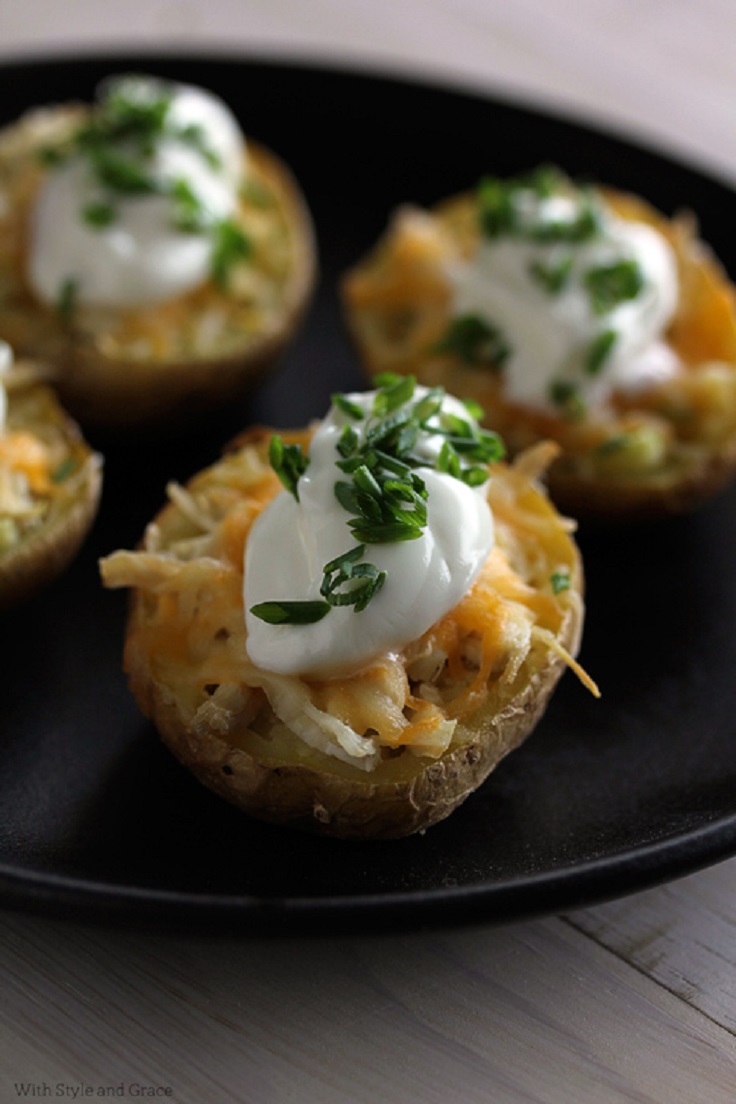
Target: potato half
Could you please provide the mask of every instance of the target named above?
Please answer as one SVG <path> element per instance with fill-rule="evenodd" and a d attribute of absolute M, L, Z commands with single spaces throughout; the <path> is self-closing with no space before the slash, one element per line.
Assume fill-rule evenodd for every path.
<path fill-rule="evenodd" d="M 671 222 L 636 196 L 600 189 L 599 199 L 621 217 L 653 226 L 671 243 L 676 255 L 680 284 L 679 306 L 665 339 L 680 357 L 684 369 L 670 381 L 635 395 L 616 394 L 606 409 L 575 417 L 547 416 L 505 399 L 502 374 L 491 364 L 472 366 L 455 354 L 436 350 L 450 322 L 452 293 L 447 265 L 472 255 L 481 235 L 475 197 L 467 193 L 444 201 L 430 212 L 407 207 L 398 211 L 382 239 L 343 279 L 342 292 L 346 321 L 369 375 L 390 371 L 414 374 L 423 384 L 441 384 L 462 398 L 475 398 L 485 410 L 487 424 L 499 431 L 513 454 L 542 439 L 558 441 L 562 451 L 548 473 L 550 491 L 560 508 L 576 517 L 623 520 L 648 519 L 688 511 L 721 489 L 736 473 L 736 294 L 723 269 L 698 238 L 692 218 L 680 217 Z"/>
<path fill-rule="evenodd" d="M 19 356 L 34 357 L 50 366 L 50 375 L 65 406 L 85 425 L 111 430 L 137 426 L 181 425 L 248 392 L 262 379 L 294 337 L 308 305 L 316 278 L 316 246 L 311 216 L 303 196 L 289 169 L 276 155 L 254 141 L 248 141 L 248 177 L 241 192 L 236 220 L 250 242 L 250 256 L 234 265 L 225 288 L 211 280 L 183 296 L 147 307 L 119 310 L 61 303 L 52 307 L 39 302 L 26 284 L 25 270 L 32 205 L 46 171 L 42 153 L 62 143 L 86 118 L 86 109 L 77 105 L 34 110 L 0 133 L 0 332 Z"/>
<path fill-rule="evenodd" d="M 535 727 L 566 664 L 574 666 L 583 623 L 582 568 L 570 524 L 559 516 L 536 479 L 548 455 L 546 446 L 523 455 L 513 466 L 494 465 L 488 487 L 496 527 L 496 545 L 475 585 L 453 611 L 398 656 L 379 656 L 369 667 L 350 677 L 321 681 L 274 675 L 256 669 L 247 657 L 243 602 L 243 552 L 253 520 L 281 487 L 267 462 L 269 431 L 261 430 L 245 435 L 230 452 L 184 487 L 170 487 L 170 500 L 148 528 L 140 550 L 115 552 L 100 563 L 105 586 L 132 588 L 124 662 L 134 697 L 170 749 L 205 785 L 256 818 L 332 836 L 358 839 L 399 837 L 422 830 L 449 815 Z M 376 753 L 370 767 L 310 744 L 316 723 L 328 731 L 334 721 L 375 740 Z"/>
<path fill-rule="evenodd" d="M 0 435 L 0 609 L 25 601 L 66 569 L 77 553 L 96 516 L 102 486 L 102 461 L 86 443 L 77 425 L 60 406 L 53 392 L 45 386 L 36 385 L 10 392 L 5 430 Z"/>

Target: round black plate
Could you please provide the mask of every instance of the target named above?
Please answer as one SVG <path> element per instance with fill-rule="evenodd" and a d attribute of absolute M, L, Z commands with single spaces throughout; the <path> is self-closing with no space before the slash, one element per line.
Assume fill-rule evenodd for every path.
<path fill-rule="evenodd" d="M 317 840 L 253 822 L 204 790 L 166 753 L 130 698 L 120 666 L 125 596 L 101 591 L 96 566 L 98 556 L 136 542 L 171 478 L 184 479 L 213 459 L 232 432 L 252 422 L 297 426 L 324 412 L 332 391 L 365 386 L 340 319 L 336 287 L 339 276 L 376 238 L 394 205 L 407 200 L 426 204 L 470 185 L 485 172 L 512 173 L 550 160 L 577 174 L 640 192 L 668 213 L 685 206 L 699 213 L 703 233 L 733 272 L 736 262 L 730 228 L 736 198 L 728 188 L 684 166 L 607 134 L 505 102 L 401 81 L 260 60 L 106 56 L 0 66 L 0 121 L 11 121 L 28 105 L 90 97 L 99 78 L 131 68 L 194 82 L 217 91 L 234 107 L 246 131 L 282 154 L 301 181 L 318 227 L 322 277 L 313 311 L 281 369 L 252 400 L 181 439 L 145 446 L 133 432 L 123 445 L 93 441 L 106 455 L 106 483 L 100 518 L 83 552 L 68 574 L 30 605 L 1 617 L 2 671 L 0 782 L 0 891 L 3 902 L 64 915 L 207 927 L 223 922 L 249 932 L 349 930 L 512 918 L 571 907 L 641 888 L 725 857 L 736 850 L 736 571 L 736 489 L 690 517 L 631 532 L 580 533 L 588 580 L 588 617 L 581 661 L 603 687 L 597 702 L 568 673 L 535 735 L 453 817 L 420 836 L 393 843 L 355 844 Z"/>

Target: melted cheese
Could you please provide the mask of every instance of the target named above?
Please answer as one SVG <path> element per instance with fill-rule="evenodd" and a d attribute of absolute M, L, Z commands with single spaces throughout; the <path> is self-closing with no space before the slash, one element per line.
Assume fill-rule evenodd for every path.
<path fill-rule="evenodd" d="M 549 585 L 549 564 L 559 555 L 561 567 L 574 573 L 565 526 L 556 514 L 541 512 L 528 502 L 528 480 L 522 465 L 494 481 L 497 542 L 473 585 L 454 608 L 402 652 L 384 655 L 350 678 L 308 679 L 264 671 L 248 661 L 242 599 L 242 556 L 254 519 L 280 487 L 267 465 L 253 460 L 255 449 L 238 454 L 249 475 L 237 482 L 238 456 L 227 461 L 228 473 L 175 493 L 176 505 L 160 523 L 149 527 L 143 552 L 116 552 L 101 563 L 105 586 L 135 586 L 142 598 L 126 643 L 126 667 L 153 669 L 191 709 L 193 724 L 204 723 L 213 710 L 210 694 L 241 688 L 228 720 L 217 710 L 218 721 L 233 736 L 252 723 L 268 734 L 285 726 L 309 747 L 370 772 L 383 754 L 403 748 L 420 756 L 439 757 L 451 745 L 458 727 L 470 718 L 498 684 L 512 685 L 533 648 L 553 652 L 579 671 L 557 637 L 570 603 L 580 601 L 575 588 L 556 596 Z M 542 575 L 534 559 L 518 551 L 531 544 L 540 558 Z M 236 497 L 237 510 L 222 500 Z M 194 541 L 199 542 L 197 555 L 190 557 Z M 186 495 L 192 502 L 181 510 Z"/>

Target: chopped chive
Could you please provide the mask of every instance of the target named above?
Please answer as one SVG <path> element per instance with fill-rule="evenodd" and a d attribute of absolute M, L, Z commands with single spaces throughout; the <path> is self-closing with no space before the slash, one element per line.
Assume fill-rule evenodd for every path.
<path fill-rule="evenodd" d="M 388 451 L 398 452 L 399 438 L 400 431 L 406 426 L 410 419 L 410 412 L 406 409 L 399 409 L 367 428 L 366 433 L 366 444 L 369 449 L 379 448 Z"/>
<path fill-rule="evenodd" d="M 422 532 L 419 527 L 408 522 L 401 521 L 373 523 L 368 519 L 360 518 L 347 522 L 355 539 L 367 544 L 384 543 L 393 543 L 421 538 Z"/>
<path fill-rule="evenodd" d="M 340 504 L 348 513 L 355 514 L 360 513 L 360 504 L 357 491 L 353 484 L 342 481 L 337 481 L 334 486 L 334 490 L 335 496 Z"/>
<path fill-rule="evenodd" d="M 604 265 L 589 269 L 585 274 L 584 283 L 590 297 L 592 307 L 596 314 L 605 314 L 623 302 L 636 298 L 644 287 L 644 278 L 640 265 L 634 260 L 624 260 L 608 265 Z"/>
<path fill-rule="evenodd" d="M 454 446 L 446 439 L 441 447 L 437 463 L 438 471 L 460 478 L 461 472 L 460 459 Z"/>
<path fill-rule="evenodd" d="M 68 324 L 72 320 L 76 307 L 78 296 L 78 281 L 72 277 L 68 277 L 61 285 L 57 302 L 57 307 L 58 313 L 62 320 Z"/>
<path fill-rule="evenodd" d="M 571 581 L 569 572 L 560 570 L 552 573 L 550 580 L 552 590 L 555 595 L 559 594 L 569 589 L 571 585 Z"/>
<path fill-rule="evenodd" d="M 61 462 L 51 474 L 51 478 L 54 483 L 60 483 L 65 481 L 77 468 L 77 462 L 74 456 L 68 456 Z"/>
<path fill-rule="evenodd" d="M 39 149 L 37 153 L 37 157 L 40 163 L 47 167 L 55 167 L 62 163 L 66 159 L 65 154 L 59 147 L 49 146 L 44 146 Z"/>
<path fill-rule="evenodd" d="M 330 561 L 323 569 L 325 575 L 338 571 L 346 571 L 350 565 L 361 559 L 365 552 L 365 545 L 359 545 L 354 548 Z"/>
<path fill-rule="evenodd" d="M 558 168 L 552 165 L 543 165 L 536 168 L 524 182 L 539 198 L 544 199 L 549 198 L 562 190 L 565 185 L 565 178 Z"/>
<path fill-rule="evenodd" d="M 380 450 L 371 450 L 371 455 L 375 465 L 379 465 L 382 469 L 393 474 L 407 479 L 411 474 L 412 469 L 409 464 L 398 458 Z"/>
<path fill-rule="evenodd" d="M 353 480 L 356 487 L 360 490 L 374 498 L 380 499 L 382 495 L 382 490 L 381 486 L 373 475 L 368 467 L 364 464 L 359 467 L 353 474 Z"/>
<path fill-rule="evenodd" d="M 340 412 L 357 421 L 363 420 L 365 415 L 361 407 L 358 403 L 350 400 L 346 394 L 337 393 L 332 395 L 331 399 L 332 403 Z"/>
<path fill-rule="evenodd" d="M 579 386 L 569 381 L 558 380 L 551 383 L 549 390 L 549 397 L 553 404 L 559 408 L 561 412 L 568 417 L 576 419 L 584 416 L 586 411 L 585 403 Z"/>
<path fill-rule="evenodd" d="M 631 441 L 631 434 L 623 432 L 610 437 L 601 442 L 596 449 L 596 453 L 600 456 L 606 456 L 618 453 L 626 449 Z"/>
<path fill-rule="evenodd" d="M 568 257 L 556 265 L 546 265 L 538 261 L 532 262 L 529 268 L 529 272 L 533 279 L 543 287 L 552 296 L 560 294 L 568 283 L 572 270 L 572 257 Z"/>
<path fill-rule="evenodd" d="M 463 363 L 475 366 L 482 365 L 494 368 L 501 368 L 510 355 L 511 351 L 500 330 L 476 314 L 471 313 L 458 316 L 452 320 L 444 336 L 432 346 L 431 352 L 435 354 L 449 354 L 457 356 Z"/>
<path fill-rule="evenodd" d="M 206 140 L 206 133 L 201 125 L 193 123 L 175 130 L 175 136 L 180 140 L 186 143 L 198 152 L 211 168 L 217 170 L 223 168 L 222 159 L 209 145 Z"/>
<path fill-rule="evenodd" d="M 86 205 L 82 210 L 82 218 L 89 225 L 95 228 L 104 228 L 112 224 L 116 218 L 116 213 L 114 207 L 110 204 L 103 202 L 97 202 Z"/>
<path fill-rule="evenodd" d="M 176 229 L 185 232 L 200 232 L 207 227 L 207 212 L 200 198 L 185 178 L 177 178 L 171 186 L 171 195 L 174 205 L 174 217 L 173 222 Z"/>
<path fill-rule="evenodd" d="M 384 384 L 375 394 L 372 413 L 377 417 L 384 417 L 392 413 L 411 399 L 415 391 L 416 381 L 413 376 L 399 376 L 398 378 Z"/>
<path fill-rule="evenodd" d="M 442 414 L 441 423 L 441 429 L 458 438 L 472 440 L 474 436 L 473 429 L 469 421 L 449 412 Z"/>
<path fill-rule="evenodd" d="M 558 242 L 578 243 L 589 240 L 600 230 L 600 218 L 594 198 L 586 191 L 575 192 L 560 172 L 545 167 L 530 175 L 503 180 L 488 177 L 481 180 L 476 193 L 477 212 L 481 231 L 486 237 L 512 236 L 547 244 Z M 574 199 L 574 209 L 569 218 L 549 218 L 543 206 L 544 201 L 556 194 L 567 194 Z M 524 198 L 530 195 L 537 201 L 530 209 Z"/>
<path fill-rule="evenodd" d="M 331 610 L 331 605 L 326 601 L 268 601 L 251 606 L 251 613 L 268 624 L 278 625 L 285 624 L 311 624 L 320 621 Z"/>
<path fill-rule="evenodd" d="M 386 573 L 370 563 L 358 563 L 365 552 L 365 545 L 362 544 L 333 560 L 324 567 L 320 592 L 331 606 L 344 606 L 353 605 L 356 613 L 362 611 L 374 597 L 385 581 Z"/>
<path fill-rule="evenodd" d="M 482 485 L 488 481 L 489 477 L 489 472 L 487 468 L 481 467 L 464 468 L 461 473 L 461 481 L 472 487 L 477 487 Z"/>
<path fill-rule="evenodd" d="M 320 592 L 327 607 L 352 606 L 356 613 L 365 609 L 385 583 L 386 572 L 363 559 L 367 546 L 420 539 L 426 530 L 428 489 L 416 469 L 432 462 L 427 457 L 413 453 L 421 431 L 430 436 L 441 434 L 445 438 L 434 466 L 472 487 L 480 487 L 489 477 L 488 464 L 502 457 L 504 449 L 498 434 L 480 428 L 469 420 L 483 411 L 473 403 L 466 419 L 441 408 L 445 390 L 435 387 L 413 403 L 416 386 L 415 378 L 392 374 L 382 375 L 369 418 L 344 395 L 333 395 L 333 405 L 355 419 L 366 422 L 361 436 L 353 424 L 344 425 L 335 446 L 335 466 L 348 477 L 333 483 L 334 496 L 348 515 L 346 524 L 357 545 L 324 565 Z M 310 462 L 298 446 L 286 446 L 278 435 L 273 435 L 269 452 L 272 466 L 286 488 L 298 498 L 297 481 Z M 310 603 L 266 603 L 266 619 L 273 623 L 308 623 L 303 607 Z M 436 425 L 427 426 L 427 420 L 436 417 Z M 318 602 L 319 616 L 324 616 L 324 608 Z"/>
<path fill-rule="evenodd" d="M 381 388 L 390 387 L 400 382 L 404 377 L 399 373 L 387 371 L 379 373 L 374 376 L 374 382 L 377 388 Z"/>
<path fill-rule="evenodd" d="M 109 134 L 113 134 L 117 137 L 138 138 L 161 134 L 164 130 L 166 121 L 172 102 L 172 95 L 166 91 L 157 92 L 152 96 L 141 97 L 134 94 L 135 85 L 140 82 L 135 78 L 110 85 L 100 107 L 98 115 L 98 125 Z"/>
<path fill-rule="evenodd" d="M 283 440 L 278 434 L 273 434 L 269 446 L 269 461 L 274 471 L 285 488 L 298 502 L 298 480 L 307 469 L 309 461 L 299 445 L 286 445 Z"/>
<path fill-rule="evenodd" d="M 601 371 L 615 344 L 618 336 L 615 330 L 609 329 L 598 334 L 591 343 L 586 353 L 584 365 L 587 373 L 591 375 L 596 375 Z"/>
<path fill-rule="evenodd" d="M 425 426 L 429 419 L 433 417 L 441 411 L 442 403 L 444 392 L 442 388 L 435 387 L 428 392 L 413 408 L 413 417 L 421 426 Z"/>
<path fill-rule="evenodd" d="M 541 220 L 529 229 L 527 236 L 533 241 L 549 244 L 559 242 L 564 242 L 576 244 L 590 240 L 600 231 L 600 217 L 591 202 L 585 202 L 581 209 L 570 220 Z"/>
<path fill-rule="evenodd" d="M 91 150 L 91 159 L 97 179 L 101 185 L 115 192 L 128 196 L 160 194 L 162 190 L 161 186 L 139 160 L 108 145 L 98 145 Z"/>
<path fill-rule="evenodd" d="M 475 400 L 470 398 L 462 399 L 463 404 L 466 408 L 470 416 L 477 421 L 481 421 L 484 415 L 484 411 L 480 403 Z"/>
<path fill-rule="evenodd" d="M 350 457 L 356 452 L 359 442 L 359 437 L 353 426 L 345 425 L 336 446 L 339 453 L 346 459 Z"/>
<path fill-rule="evenodd" d="M 519 223 L 516 207 L 513 201 L 513 190 L 508 184 L 494 177 L 487 177 L 481 180 L 477 190 L 478 217 L 482 232 L 486 236 L 492 238 L 514 231 Z"/>
<path fill-rule="evenodd" d="M 225 219 L 215 225 L 213 235 L 213 248 L 211 265 L 213 279 L 220 288 L 227 288 L 232 269 L 237 262 L 249 258 L 251 251 L 251 245 L 247 236 L 237 224 L 231 220 Z"/>

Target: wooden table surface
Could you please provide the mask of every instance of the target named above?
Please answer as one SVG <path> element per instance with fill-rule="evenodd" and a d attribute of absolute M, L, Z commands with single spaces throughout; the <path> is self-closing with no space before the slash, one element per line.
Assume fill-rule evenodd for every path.
<path fill-rule="evenodd" d="M 734 1104 L 736 1100 L 736 862 L 735 858 L 673 883 L 567 915 L 506 925 L 369 937 L 266 940 L 124 931 L 9 911 L 0 912 L 3 997 L 0 1012 L 0 1104 L 27 1097 L 66 1099 L 170 1099 L 182 1104 L 337 1104 L 363 1102 L 594 1104 L 623 1101 L 669 1104 Z M 441 0 L 127 0 L 126 5 L 87 0 L 26 0 L 6 5 L 0 17 L 0 59 L 115 46 L 244 50 L 340 61 L 513 94 L 623 129 L 736 183 L 736 4 L 721 0 Z"/>

